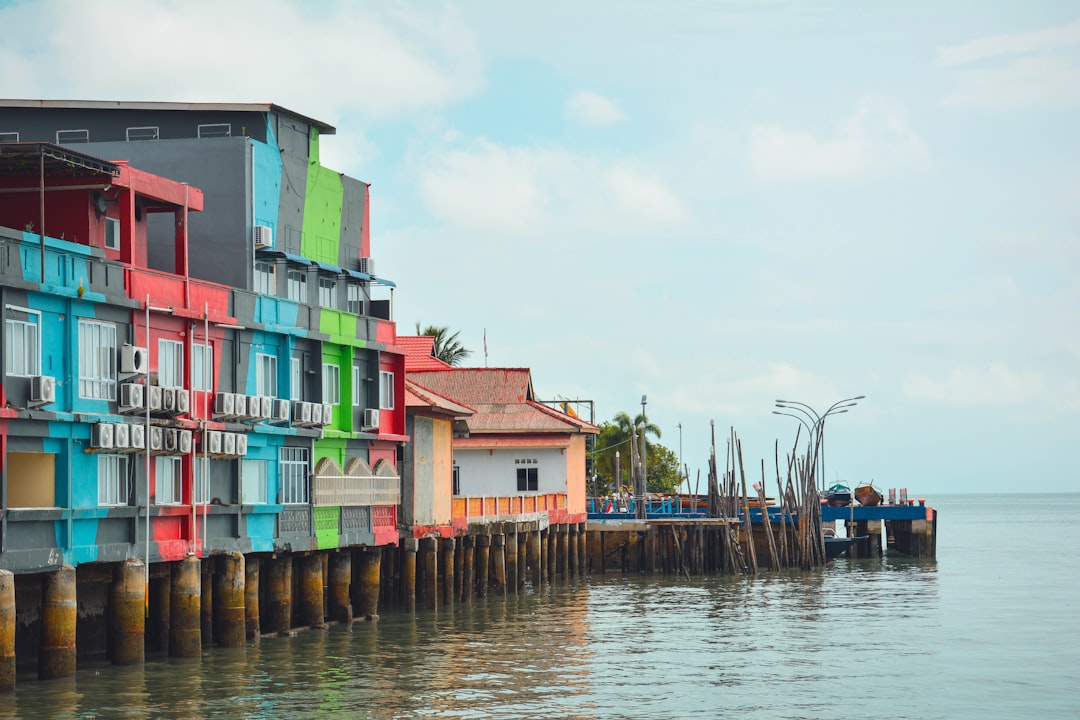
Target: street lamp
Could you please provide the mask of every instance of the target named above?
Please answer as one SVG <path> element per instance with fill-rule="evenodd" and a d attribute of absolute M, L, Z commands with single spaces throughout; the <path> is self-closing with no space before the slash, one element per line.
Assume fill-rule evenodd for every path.
<path fill-rule="evenodd" d="M 641 438 L 640 442 L 641 452 L 642 482 L 642 494 L 646 493 L 647 484 L 646 463 L 646 451 L 645 428 L 647 423 L 646 410 L 647 397 L 644 393 L 641 398 L 642 412 L 642 420 L 640 425 L 641 433 Z"/>
<path fill-rule="evenodd" d="M 774 410 L 774 414 L 793 416 L 805 425 L 810 433 L 812 439 L 816 436 L 820 470 L 822 479 L 821 490 L 825 491 L 825 482 L 823 440 L 824 420 L 830 415 L 848 412 L 848 409 L 857 405 L 859 401 L 865 399 L 865 394 L 840 400 L 834 403 L 823 413 L 819 415 L 810 405 L 798 401 L 776 400 L 776 407 L 782 410 L 795 410 L 813 421 L 813 425 L 808 425 L 801 417 L 787 413 L 778 412 Z"/>
<path fill-rule="evenodd" d="M 681 477 L 683 473 L 682 446 L 682 425 L 680 421 L 677 425 L 679 432 L 679 473 Z M 686 479 L 687 489 L 686 491 L 689 495 L 690 489 L 688 475 L 687 475 Z"/>

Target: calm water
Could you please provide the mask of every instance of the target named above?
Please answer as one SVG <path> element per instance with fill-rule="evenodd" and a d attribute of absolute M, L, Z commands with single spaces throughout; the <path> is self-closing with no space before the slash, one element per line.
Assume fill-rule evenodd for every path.
<path fill-rule="evenodd" d="M 153 661 L 139 668 L 83 667 L 74 679 L 49 682 L 21 679 L 15 695 L 0 696 L 0 717 L 101 718 L 341 718 L 522 718 L 526 717 L 631 718 L 737 717 L 742 718 L 1080 718 L 1080 563 L 1079 494 L 1034 496 L 942 496 L 931 500 L 941 510 L 937 562 L 898 559 L 839 561 L 818 572 L 738 578 L 679 579 L 607 576 L 508 598 L 490 598 L 443 613 L 383 614 L 381 621 L 264 640 L 239 650 L 209 650 L 198 661 Z"/>

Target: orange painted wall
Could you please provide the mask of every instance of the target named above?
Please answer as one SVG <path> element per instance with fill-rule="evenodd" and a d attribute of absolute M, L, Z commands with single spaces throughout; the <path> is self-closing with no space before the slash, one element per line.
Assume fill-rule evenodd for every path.
<path fill-rule="evenodd" d="M 585 474 L 586 458 L 585 435 L 573 435 L 570 439 L 570 444 L 566 451 L 567 465 L 567 510 L 571 513 L 581 513 L 587 511 L 586 505 L 587 485 Z"/>

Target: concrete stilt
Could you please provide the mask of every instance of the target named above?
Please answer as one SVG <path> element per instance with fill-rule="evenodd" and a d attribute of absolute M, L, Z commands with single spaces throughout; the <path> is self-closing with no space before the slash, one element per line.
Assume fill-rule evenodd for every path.
<path fill-rule="evenodd" d="M 213 558 L 208 558 L 203 568 L 200 579 L 201 584 L 200 607 L 201 643 L 203 647 L 212 646 L 214 639 L 215 623 L 213 595 L 214 573 L 213 567 L 214 565 Z"/>
<path fill-rule="evenodd" d="M 485 597 L 487 593 L 489 577 L 490 557 L 490 536 L 486 535 L 480 535 L 476 537 L 477 548 L 476 546 L 475 570 L 477 575 L 476 592 L 478 597 Z"/>
<path fill-rule="evenodd" d="M 0 692 L 8 692 L 14 690 L 16 681 L 15 631 L 16 623 L 15 588 L 14 574 L 7 570 L 0 570 Z"/>
<path fill-rule="evenodd" d="M 256 637 L 260 634 L 260 621 L 259 588 L 261 560 L 248 555 L 245 559 L 245 575 L 244 594 L 246 637 L 250 639 Z"/>
<path fill-rule="evenodd" d="M 380 586 L 381 563 L 382 553 L 378 548 L 362 548 L 356 555 L 357 565 L 356 570 L 357 574 L 355 586 L 356 617 L 369 621 L 374 621 L 378 619 L 378 606 Z"/>
<path fill-rule="evenodd" d="M 301 576 L 300 621 L 301 625 L 312 627 L 325 627 L 324 617 L 322 562 L 321 553 L 316 552 L 304 556 L 301 562 Z"/>
<path fill-rule="evenodd" d="M 561 524 L 554 528 L 556 550 L 555 554 L 556 576 L 563 581 L 567 578 L 568 568 L 568 532 L 566 524 Z"/>
<path fill-rule="evenodd" d="M 436 609 L 438 605 L 439 584 L 438 577 L 438 538 L 425 538 L 420 541 L 420 549 L 423 562 L 423 586 L 422 590 L 423 606 L 428 609 Z"/>
<path fill-rule="evenodd" d="M 588 572 L 587 543 L 587 524 L 583 522 L 577 524 L 578 532 L 578 540 L 577 544 L 578 558 L 578 572 L 580 576 L 586 576 Z"/>
<path fill-rule="evenodd" d="M 197 557 L 188 557 L 173 566 L 170 601 L 169 655 L 175 657 L 199 657 L 201 652 L 201 563 Z"/>
<path fill-rule="evenodd" d="M 112 663 L 118 665 L 130 665 L 142 663 L 145 659 L 145 649 L 146 599 L 145 566 L 141 561 L 132 559 L 120 564 L 117 568 L 114 579 L 110 587 L 109 612 L 109 653 Z"/>
<path fill-rule="evenodd" d="M 605 556 L 603 544 L 603 535 L 598 531 L 593 531 L 588 534 L 588 538 L 590 550 L 591 562 L 589 569 L 594 575 L 601 575 L 605 574 Z"/>
<path fill-rule="evenodd" d="M 455 562 L 456 546 L 457 544 L 455 539 L 451 537 L 442 539 L 443 588 L 443 602 L 445 609 L 453 609 L 456 583 L 455 578 L 456 567 Z"/>
<path fill-rule="evenodd" d="M 246 577 L 245 558 L 240 552 L 234 552 L 219 557 L 217 571 L 214 575 L 213 592 L 213 606 L 215 622 L 214 632 L 217 645 L 224 647 L 242 647 L 246 639 L 246 608 L 245 585 Z"/>
<path fill-rule="evenodd" d="M 475 538 L 471 535 L 462 536 L 463 552 L 462 587 L 461 600 L 467 602 L 471 600 L 474 592 L 475 550 Z"/>
<path fill-rule="evenodd" d="M 416 611 L 416 556 L 418 543 L 416 539 L 408 538 L 403 541 L 403 558 L 402 577 L 405 611 L 410 613 Z"/>
<path fill-rule="evenodd" d="M 534 589 L 539 589 L 542 585 L 544 574 L 544 560 L 542 550 L 542 535 L 539 529 L 530 530 L 528 543 L 529 547 L 529 561 L 531 564 L 532 574 L 532 578 Z"/>
<path fill-rule="evenodd" d="M 577 524 L 569 524 L 567 528 L 567 577 L 578 577 L 578 565 L 579 555 L 578 544 L 579 536 Z"/>
<path fill-rule="evenodd" d="M 516 528 L 511 527 L 509 532 L 505 536 L 505 546 L 506 586 L 507 592 L 516 592 L 518 587 L 518 576 L 519 572 L 518 557 L 518 536 L 516 532 Z"/>
<path fill-rule="evenodd" d="M 42 633 L 39 655 L 39 679 L 49 679 L 72 676 L 75 672 L 76 660 L 76 631 L 77 613 L 75 568 L 65 565 L 56 572 L 48 573 L 43 579 L 43 599 L 41 623 Z"/>
<path fill-rule="evenodd" d="M 288 554 L 270 560 L 264 565 L 265 573 L 263 573 L 266 587 L 266 611 L 265 628 L 267 632 L 276 633 L 286 632 L 291 629 L 292 605 L 292 558 Z"/>
<path fill-rule="evenodd" d="M 352 621 L 353 615 L 351 599 L 352 567 L 353 558 L 350 552 L 346 550 L 331 554 L 328 559 L 329 565 L 329 615 L 331 619 L 337 622 L 347 623 Z"/>
<path fill-rule="evenodd" d="M 515 536 L 517 543 L 517 576 L 516 591 L 520 591 L 524 588 L 527 574 L 528 535 L 524 533 L 517 533 Z"/>
<path fill-rule="evenodd" d="M 492 587 L 496 594 L 505 596 L 507 592 L 507 567 L 506 558 L 505 535 L 501 533 L 497 533 L 491 537 L 491 546 L 490 550 L 493 573 L 493 578 Z"/>
<path fill-rule="evenodd" d="M 150 583 L 149 614 L 145 630 L 147 648 L 153 651 L 168 654 L 171 622 L 172 573 L 167 564 L 160 563 L 156 566 L 159 570 L 156 577 L 152 577 Z"/>

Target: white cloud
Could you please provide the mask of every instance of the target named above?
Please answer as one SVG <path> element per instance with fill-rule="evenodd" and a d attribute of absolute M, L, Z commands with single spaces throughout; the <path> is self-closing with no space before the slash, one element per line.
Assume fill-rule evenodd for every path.
<path fill-rule="evenodd" d="M 957 90 L 944 99 L 944 105 L 999 108 L 1022 107 L 1059 107 L 1080 105 L 1080 66 L 1077 61 L 1077 50 L 1080 46 L 1080 21 L 1059 27 L 1027 32 L 993 36 L 972 40 L 963 44 L 937 50 L 937 66 L 956 68 Z"/>
<path fill-rule="evenodd" d="M 939 49 L 937 53 L 937 65 L 942 66 L 960 65 L 1005 55 L 1026 54 L 1059 46 L 1080 44 L 1080 21 L 1060 27 L 1028 32 L 1000 35 L 976 39 L 956 46 Z"/>
<path fill-rule="evenodd" d="M 751 171 L 758 179 L 771 182 L 821 180 L 851 180 L 902 169 L 923 168 L 929 165 L 929 154 L 925 145 L 908 124 L 903 109 L 893 101 L 879 96 L 868 96 L 860 100 L 853 114 L 841 122 L 830 138 L 819 138 L 807 132 L 787 129 L 776 125 L 757 125 L 751 128 L 749 142 L 749 163 Z"/>
<path fill-rule="evenodd" d="M 566 150 L 505 146 L 481 139 L 462 149 L 447 149 L 434 153 L 421 171 L 420 190 L 429 208 L 440 220 L 452 226 L 473 231 L 486 231 L 523 237 L 545 236 L 554 242 L 559 231 L 572 230 L 576 237 L 587 237 L 591 234 L 641 236 L 686 219 L 683 204 L 664 182 L 645 169 L 628 160 L 610 161 L 595 157 L 577 155 Z"/>
<path fill-rule="evenodd" d="M 1005 362 L 996 362 L 982 367 L 967 366 L 955 368 L 944 377 L 935 378 L 919 373 L 910 374 L 903 383 L 903 392 L 908 397 L 962 406 L 1022 406 L 1032 404 L 1043 405 L 1053 398 L 1041 374 L 1031 371 L 1015 371 Z"/>
<path fill-rule="evenodd" d="M 471 33 L 448 11 L 436 12 L 399 5 L 336 3 L 304 5 L 276 0 L 233 2 L 215 5 L 212 19 L 191 4 L 152 0 L 133 4 L 116 0 L 87 3 L 48 0 L 0 9 L 0 27 L 42 27 L 42 32 L 8 33 L 0 49 L 0 96 L 40 98 L 45 87 L 49 98 L 220 101 L 273 101 L 333 123 L 346 111 L 379 118 L 410 110 L 448 105 L 476 91 L 482 83 L 481 64 Z M 98 42 L 88 56 L 85 45 L 72 38 L 123 38 L 123 42 Z"/>
<path fill-rule="evenodd" d="M 600 128 L 609 127 L 623 121 L 625 117 L 616 103 L 605 97 L 587 90 L 581 90 L 567 101 L 564 112 L 567 117 L 586 126 Z"/>

